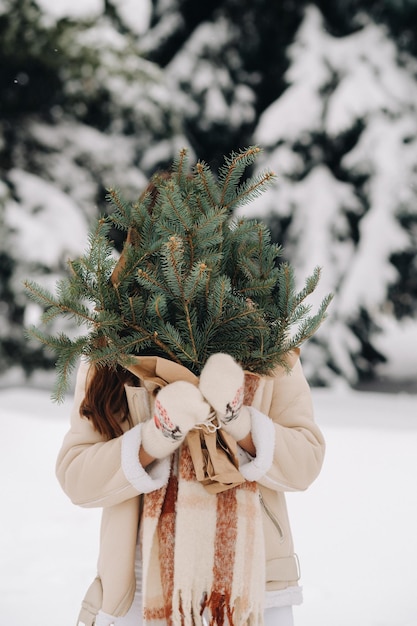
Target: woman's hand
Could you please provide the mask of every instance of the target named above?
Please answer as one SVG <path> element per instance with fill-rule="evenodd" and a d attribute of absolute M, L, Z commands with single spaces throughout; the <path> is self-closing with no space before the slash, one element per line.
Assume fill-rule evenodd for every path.
<path fill-rule="evenodd" d="M 250 434 L 251 426 L 251 420 L 249 408 L 243 405 L 244 391 L 244 371 L 229 354 L 219 353 L 209 357 L 201 373 L 199 387 L 203 395 L 216 412 L 218 418 L 223 428 L 237 441 L 242 441 Z"/>
<path fill-rule="evenodd" d="M 207 421 L 211 412 L 211 408 L 199 389 L 191 383 L 184 381 L 176 381 L 161 389 L 156 396 L 153 417 L 142 425 L 142 445 L 145 453 L 154 458 L 163 458 L 171 454 L 181 445 L 189 431 L 198 425 Z"/>

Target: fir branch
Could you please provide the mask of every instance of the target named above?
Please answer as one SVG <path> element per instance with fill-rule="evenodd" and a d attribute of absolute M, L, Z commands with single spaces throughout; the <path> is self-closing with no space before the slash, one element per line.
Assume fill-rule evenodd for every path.
<path fill-rule="evenodd" d="M 316 288 L 320 279 L 321 273 L 321 268 L 318 266 L 316 266 L 313 271 L 313 274 L 307 277 L 305 282 L 305 286 L 296 296 L 294 300 L 295 306 L 297 306 L 309 296 Z"/>
<path fill-rule="evenodd" d="M 295 282 L 293 272 L 288 263 L 283 263 L 280 267 L 278 273 L 278 299 L 279 311 L 281 319 L 286 320 L 290 318 L 294 308 L 294 300 Z"/>
<path fill-rule="evenodd" d="M 229 307 L 225 306 L 221 313 L 221 317 L 214 319 L 208 329 L 210 333 L 216 321 L 218 325 L 226 329 L 234 322 L 242 322 L 242 320 L 248 323 L 250 319 L 257 320 L 256 326 L 259 327 L 264 326 L 261 321 L 259 316 L 255 316 L 252 308 L 248 305 L 242 309 L 242 302 L 240 307 L 238 308 L 234 306 Z M 238 325 L 243 329 L 242 323 Z M 245 331 L 248 330 L 246 326 Z"/>
<path fill-rule="evenodd" d="M 212 281 L 211 286 L 211 293 L 208 294 L 207 303 L 207 311 L 209 318 L 212 318 L 214 324 L 220 320 L 225 304 L 227 296 L 232 291 L 230 279 L 226 276 L 223 275 Z"/>
<path fill-rule="evenodd" d="M 210 169 L 206 163 L 200 161 L 195 165 L 195 170 L 197 174 L 197 178 L 198 184 L 203 191 L 204 195 L 208 200 L 212 209 L 216 208 L 220 203 L 218 185 Z"/>
<path fill-rule="evenodd" d="M 152 257 L 160 246 L 159 244 L 153 248 L 150 247 L 145 250 L 135 248 L 132 244 L 126 243 L 122 253 L 124 261 L 123 267 L 120 270 L 116 281 L 112 279 L 113 287 L 117 289 L 121 283 L 125 288 L 130 284 L 131 280 L 133 282 L 141 268 L 146 265 L 147 260 Z"/>
<path fill-rule="evenodd" d="M 72 340 L 63 334 L 60 334 L 57 339 L 57 345 L 54 349 L 58 354 L 56 365 L 57 374 L 51 397 L 55 402 L 62 402 L 69 387 L 70 376 L 75 367 L 80 356 L 82 354 L 87 342 L 85 336 Z"/>
<path fill-rule="evenodd" d="M 168 310 L 168 306 L 166 298 L 162 295 L 158 294 L 151 299 L 150 307 L 150 312 L 156 316 L 160 321 L 165 322 Z"/>
<path fill-rule="evenodd" d="M 294 337 L 294 341 L 296 342 L 296 347 L 298 347 L 313 336 L 327 317 L 327 310 L 333 298 L 333 294 L 328 294 L 323 300 L 316 314 L 305 320 L 305 322 L 297 332 Z"/>
<path fill-rule="evenodd" d="M 220 205 L 225 206 L 229 203 L 229 196 L 235 196 L 235 188 L 245 169 L 254 162 L 255 157 L 262 151 L 258 146 L 254 146 L 237 153 L 233 152 L 229 157 L 225 158 L 225 165 L 220 169 L 219 176 L 219 182 L 222 188 L 220 200 Z"/>
<path fill-rule="evenodd" d="M 177 236 L 171 236 L 163 247 L 161 259 L 162 272 L 166 282 L 167 287 L 172 296 L 184 301 L 183 284 L 185 271 L 184 264 L 184 248 L 182 240 Z"/>
<path fill-rule="evenodd" d="M 192 235 L 200 246 L 207 248 L 207 247 L 214 248 L 221 244 L 223 237 L 223 227 L 228 218 L 226 210 L 222 208 L 214 208 L 198 216 L 193 225 Z"/>
<path fill-rule="evenodd" d="M 162 293 L 170 293 L 169 289 L 166 287 L 153 276 L 148 272 L 140 268 L 139 268 L 137 272 L 137 282 L 144 287 L 150 290 L 155 289 Z"/>
<path fill-rule="evenodd" d="M 131 217 L 132 213 L 130 204 L 129 204 L 120 197 L 120 192 L 112 187 L 107 190 L 106 198 L 112 205 L 114 209 L 111 216 L 111 220 L 114 226 L 122 230 L 127 231 L 131 222 Z"/>
<path fill-rule="evenodd" d="M 276 179 L 276 175 L 271 171 L 267 171 L 257 177 L 244 182 L 236 191 L 233 197 L 231 197 L 229 201 L 224 203 L 223 206 L 228 210 L 234 209 L 238 207 L 249 203 L 262 194 L 269 185 Z"/>
<path fill-rule="evenodd" d="M 222 247 L 223 243 L 223 228 L 224 222 L 227 218 L 227 213 L 218 209 L 210 209 L 209 212 L 200 215 L 194 223 L 193 228 L 187 237 L 187 243 L 189 247 L 189 263 L 191 267 L 196 260 L 203 259 L 206 265 L 212 269 L 216 268 L 220 268 L 223 255 Z"/>
<path fill-rule="evenodd" d="M 182 229 L 173 231 L 176 234 L 182 235 L 187 233 L 193 226 L 193 218 L 185 198 L 181 193 L 180 189 L 174 180 L 170 180 L 164 184 L 160 191 L 161 197 L 160 203 L 165 202 L 166 203 L 165 214 L 165 223 L 173 222 L 173 225 L 180 224 Z M 158 226 L 162 223 L 159 220 Z"/>
<path fill-rule="evenodd" d="M 171 359 L 178 363 L 182 363 L 182 359 L 177 354 L 181 355 L 190 363 L 195 362 L 195 355 L 190 354 L 184 342 L 183 338 L 176 328 L 168 322 L 164 322 L 154 333 L 152 337 L 153 342 L 165 352 Z"/>
<path fill-rule="evenodd" d="M 185 279 L 183 287 L 183 294 L 184 300 L 187 305 L 201 296 L 205 289 L 209 274 L 207 265 L 203 262 L 195 263 L 187 278 Z"/>
<path fill-rule="evenodd" d="M 47 310 L 45 314 L 45 319 L 49 321 L 60 314 L 64 314 L 70 317 L 76 318 L 79 324 L 86 323 L 91 324 L 95 324 L 95 318 L 86 307 L 81 306 L 76 310 L 69 303 L 63 303 L 58 300 L 47 290 L 33 281 L 25 281 L 24 284 L 29 296 L 42 307 L 47 307 Z"/>
<path fill-rule="evenodd" d="M 178 157 L 175 158 L 173 162 L 172 171 L 175 175 L 176 181 L 180 187 L 184 186 L 185 180 L 187 176 L 188 172 L 188 149 L 184 148 L 180 150 Z"/>
<path fill-rule="evenodd" d="M 114 344 L 110 343 L 105 348 L 101 348 L 101 352 L 96 351 L 96 355 L 101 355 L 99 360 L 103 361 L 105 357 L 107 362 L 112 364 L 117 362 L 121 353 L 135 353 L 140 352 L 140 347 L 143 345 L 149 345 L 154 339 L 153 333 L 150 333 L 141 329 L 144 333 L 142 337 L 135 334 L 134 336 L 124 337 L 122 339 L 118 338 Z M 136 325 L 129 324 L 130 328 L 136 331 L 140 328 Z"/>
<path fill-rule="evenodd" d="M 149 226 L 152 222 L 150 212 L 150 207 L 153 201 L 152 195 L 148 192 L 144 192 L 140 197 L 138 201 L 133 204 L 131 208 L 131 222 L 129 226 L 134 229 L 137 235 L 142 235 L 142 231 Z M 109 218 L 111 219 L 112 215 L 110 214 Z"/>

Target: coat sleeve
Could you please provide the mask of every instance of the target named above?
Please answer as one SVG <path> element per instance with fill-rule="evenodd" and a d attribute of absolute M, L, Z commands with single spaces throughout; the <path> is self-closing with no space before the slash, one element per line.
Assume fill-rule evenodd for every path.
<path fill-rule="evenodd" d="M 56 463 L 56 472 L 58 480 L 63 490 L 75 504 L 86 507 L 101 507 L 112 506 L 141 494 L 150 492 L 161 487 L 167 482 L 169 474 L 169 461 L 165 459 L 153 463 L 150 469 L 145 470 L 140 464 L 138 454 L 141 441 L 141 424 L 138 424 L 117 438 L 107 441 L 95 430 L 91 422 L 80 414 L 80 406 L 84 397 L 89 365 L 82 361 L 77 374 L 70 429 L 65 436 Z"/>
<path fill-rule="evenodd" d="M 275 434 L 275 442 L 273 451 L 272 462 L 267 472 L 259 479 L 259 483 L 271 489 L 279 491 L 292 491 L 305 490 L 313 482 L 320 472 L 324 460 L 325 446 L 323 435 L 315 422 L 310 388 L 304 375 L 300 361 L 297 359 L 292 369 L 288 372 L 281 368 L 277 371 L 273 381 L 271 402 L 268 414 L 273 423 Z"/>

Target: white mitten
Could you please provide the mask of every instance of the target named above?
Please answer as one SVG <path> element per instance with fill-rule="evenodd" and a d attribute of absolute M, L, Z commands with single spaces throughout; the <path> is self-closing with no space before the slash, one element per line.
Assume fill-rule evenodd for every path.
<path fill-rule="evenodd" d="M 243 439 L 249 434 L 251 428 L 251 420 L 249 408 L 243 405 L 244 389 L 244 371 L 229 354 L 219 353 L 209 357 L 201 373 L 199 387 L 203 395 L 215 410 L 222 426 L 237 442 Z"/>
<path fill-rule="evenodd" d="M 209 404 L 205 401 L 199 389 L 194 385 L 185 381 L 176 381 L 161 389 L 156 396 L 153 417 L 142 426 L 142 445 L 146 452 L 154 458 L 163 458 L 174 452 L 181 444 L 190 430 L 208 419 L 211 409 Z"/>

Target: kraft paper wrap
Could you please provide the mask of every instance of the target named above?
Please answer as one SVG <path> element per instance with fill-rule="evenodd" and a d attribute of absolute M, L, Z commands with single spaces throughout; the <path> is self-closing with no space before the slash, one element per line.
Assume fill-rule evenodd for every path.
<path fill-rule="evenodd" d="M 211 493 L 218 493 L 234 487 L 245 481 L 238 469 L 237 446 L 236 441 L 222 429 L 211 432 L 205 427 L 194 429 L 188 433 L 186 440 L 192 459 L 197 480 Z M 155 394 L 161 388 L 170 383 L 180 380 L 184 380 L 198 386 L 199 378 L 185 367 L 161 357 L 145 356 L 147 357 L 131 357 L 122 365 L 140 379 L 142 385 L 151 393 Z"/>

